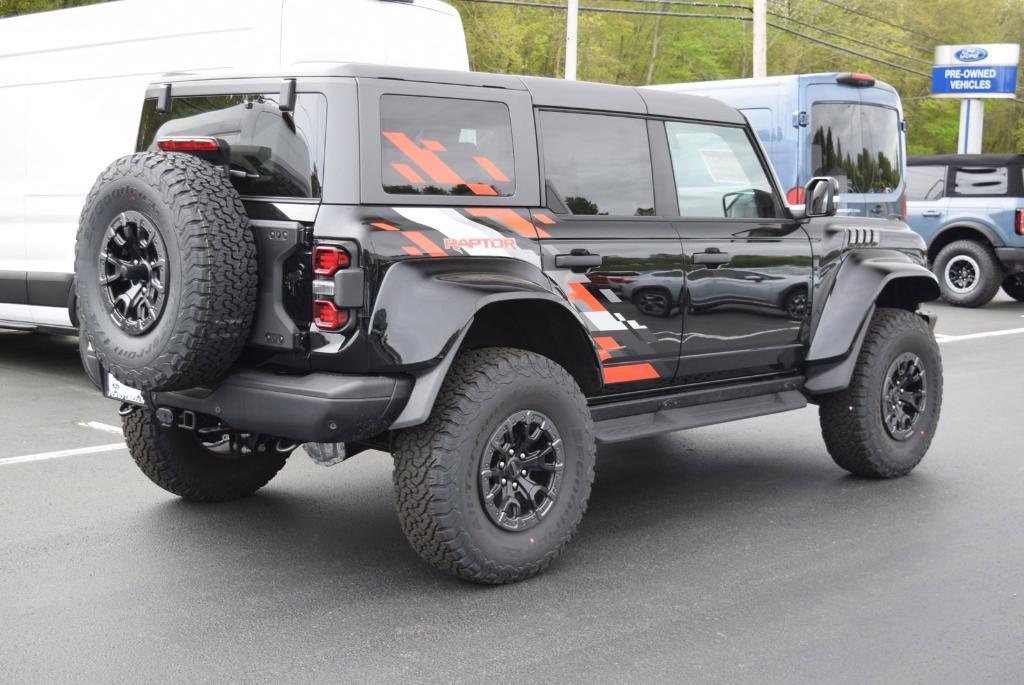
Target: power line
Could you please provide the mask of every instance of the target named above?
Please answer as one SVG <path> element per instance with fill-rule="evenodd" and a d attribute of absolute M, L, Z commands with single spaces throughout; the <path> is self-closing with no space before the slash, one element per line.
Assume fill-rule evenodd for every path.
<path fill-rule="evenodd" d="M 891 61 L 876 57 L 842 46 L 834 44 L 818 38 L 769 21 L 768 25 L 781 31 L 800 37 L 804 39 L 830 48 L 836 50 L 844 52 L 900 70 L 931 79 L 931 74 L 926 72 L 920 71 Z"/>
<path fill-rule="evenodd" d="M 634 15 L 680 17 L 717 19 L 735 19 L 743 21 L 752 21 L 752 16 L 688 12 L 673 12 L 653 10 L 639 10 L 618 8 L 588 7 L 580 6 L 579 12 L 589 12 Z M 463 0 L 464 2 L 537 8 L 542 8 L 556 10 L 567 10 L 568 5 L 524 0 Z M 702 3 L 694 2 L 685 4 L 696 7 L 749 9 L 751 8 L 740 5 L 730 5 L 719 3 Z M 650 2 L 655 2 L 658 0 L 646 0 Z"/>
<path fill-rule="evenodd" d="M 899 41 L 884 36 L 877 39 L 890 44 L 895 44 L 902 49 L 913 51 L 928 55 L 932 55 L 932 50 L 928 48 L 924 48 L 909 44 L 900 43 Z M 781 0 L 770 0 L 771 4 L 788 19 L 792 21 L 796 21 L 790 11 L 789 5 Z M 910 58 L 924 61 L 919 58 Z"/>
<path fill-rule="evenodd" d="M 880 17 L 869 14 L 859 9 L 851 8 L 833 0 L 819 0 L 823 3 L 840 9 L 849 14 L 854 14 L 891 27 L 927 38 L 938 44 L 944 43 L 941 39 L 921 31 L 910 28 L 903 25 L 897 24 Z"/>
<path fill-rule="evenodd" d="M 837 37 L 844 40 L 880 51 L 901 58 L 915 61 L 922 64 L 930 66 L 932 62 L 871 43 L 828 29 L 822 28 L 810 23 L 795 19 L 791 17 L 771 11 L 769 11 L 769 15 L 782 19 L 788 22 L 809 28 L 818 32 Z"/>

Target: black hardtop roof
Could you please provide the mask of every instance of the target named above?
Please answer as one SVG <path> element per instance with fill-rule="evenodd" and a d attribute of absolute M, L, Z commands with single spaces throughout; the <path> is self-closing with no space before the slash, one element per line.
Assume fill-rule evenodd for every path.
<path fill-rule="evenodd" d="M 726 104 L 708 97 L 625 86 L 537 77 L 357 63 L 314 63 L 274 74 L 183 74 L 171 76 L 157 83 L 177 83 L 245 78 L 313 78 L 336 77 L 387 79 L 417 82 L 528 91 L 535 106 L 596 110 L 743 124 L 745 119 L 737 110 Z"/>
<path fill-rule="evenodd" d="M 1018 165 L 1024 165 L 1024 153 L 989 153 L 985 154 L 953 154 L 922 156 L 908 156 L 908 166 L 933 165 L 960 165 L 983 166 L 994 166 L 1011 164 Z"/>

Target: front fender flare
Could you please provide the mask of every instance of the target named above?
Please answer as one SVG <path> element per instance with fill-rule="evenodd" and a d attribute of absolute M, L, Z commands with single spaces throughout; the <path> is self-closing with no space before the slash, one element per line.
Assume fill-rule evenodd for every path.
<path fill-rule="evenodd" d="M 808 394 L 823 394 L 844 389 L 848 384 L 870 320 L 879 298 L 887 288 L 897 286 L 906 290 L 907 295 L 903 300 L 904 304 L 917 304 L 935 299 L 940 295 L 936 277 L 928 269 L 901 252 L 893 250 L 858 250 L 850 253 L 841 266 L 826 302 L 814 334 L 807 356 L 808 371 L 804 389 Z"/>

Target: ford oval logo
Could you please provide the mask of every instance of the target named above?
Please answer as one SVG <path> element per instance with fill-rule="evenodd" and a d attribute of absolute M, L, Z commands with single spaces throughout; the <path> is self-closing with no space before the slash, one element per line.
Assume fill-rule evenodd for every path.
<path fill-rule="evenodd" d="M 955 52 L 954 54 L 957 60 L 963 62 L 974 62 L 982 60 L 988 57 L 988 51 L 983 48 L 976 47 L 974 48 L 963 48 Z"/>

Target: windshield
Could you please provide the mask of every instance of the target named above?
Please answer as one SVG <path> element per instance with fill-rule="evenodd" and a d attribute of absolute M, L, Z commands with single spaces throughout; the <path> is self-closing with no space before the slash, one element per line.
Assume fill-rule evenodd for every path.
<path fill-rule="evenodd" d="M 811 157 L 814 176 L 833 176 L 840 182 L 840 192 L 865 193 L 892 193 L 898 189 L 900 182 L 900 144 L 898 115 L 896 111 L 885 107 L 852 103 L 821 103 L 812 106 L 812 136 Z"/>

